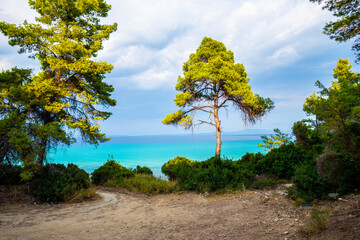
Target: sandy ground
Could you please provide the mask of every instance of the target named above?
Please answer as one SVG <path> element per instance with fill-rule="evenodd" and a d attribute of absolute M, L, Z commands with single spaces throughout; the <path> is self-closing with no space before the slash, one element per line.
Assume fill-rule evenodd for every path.
<path fill-rule="evenodd" d="M 284 190 L 260 191 L 245 191 L 235 195 L 206 196 L 193 193 L 172 194 L 149 197 L 144 195 L 121 190 L 115 192 L 102 189 L 98 192 L 103 198 L 92 202 L 73 204 L 2 204 L 0 210 L 0 239 L 294 239 L 297 231 L 303 223 L 304 208 L 297 207 L 290 203 L 284 196 Z"/>

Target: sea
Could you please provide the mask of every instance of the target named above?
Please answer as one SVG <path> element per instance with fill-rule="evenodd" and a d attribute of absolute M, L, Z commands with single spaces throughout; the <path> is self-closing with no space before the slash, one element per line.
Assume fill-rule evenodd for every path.
<path fill-rule="evenodd" d="M 193 160 L 202 161 L 207 159 L 215 155 L 216 143 L 216 139 L 214 135 L 210 134 L 193 134 L 189 135 L 168 135 L 146 136 L 111 136 L 111 140 L 96 146 L 88 144 L 78 143 L 68 146 L 59 147 L 48 154 L 48 163 L 59 163 L 63 164 L 72 163 L 77 165 L 90 174 L 97 168 L 104 164 L 108 159 L 114 159 L 127 168 L 135 168 L 137 165 L 149 167 L 157 177 L 166 178 L 161 172 L 162 165 L 171 159 L 177 156 L 184 156 Z M 243 135 L 230 134 L 222 136 L 222 140 L 221 157 L 236 160 L 240 159 L 246 152 L 254 153 L 257 152 L 264 152 L 262 148 L 256 145 L 261 142 L 260 135 Z"/>

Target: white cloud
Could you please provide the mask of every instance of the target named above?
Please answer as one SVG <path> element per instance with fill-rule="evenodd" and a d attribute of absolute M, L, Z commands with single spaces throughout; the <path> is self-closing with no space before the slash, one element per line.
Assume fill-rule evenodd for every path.
<path fill-rule="evenodd" d="M 10 62 L 3 58 L 1 58 L 0 61 L 0 71 L 3 70 L 7 70 L 11 68 L 12 66 L 12 64 Z"/>
<path fill-rule="evenodd" d="M 296 61 L 299 57 L 299 55 L 297 51 L 294 46 L 292 46 L 288 45 L 277 50 L 274 54 L 269 57 L 269 59 L 275 67 L 276 66 L 280 66 L 287 65 Z"/>
<path fill-rule="evenodd" d="M 190 53 L 195 51 L 204 36 L 208 36 L 225 43 L 227 47 L 235 53 L 236 61 L 244 63 L 248 72 L 257 71 L 263 71 L 292 64 L 301 59 L 322 43 L 316 40 L 321 36 L 321 29 L 325 22 L 331 18 L 331 14 L 322 10 L 318 5 L 302 0 L 275 0 L 271 1 L 263 0 L 222 1 L 218 0 L 126 0 L 122 1 L 108 0 L 107 2 L 113 6 L 108 18 L 104 19 L 104 23 L 118 22 L 118 29 L 104 44 L 104 50 L 99 54 L 99 58 L 113 64 L 115 68 L 109 77 L 116 86 L 145 89 L 164 88 L 172 88 L 176 81 L 177 75 L 181 74 L 182 64 L 187 60 Z M 35 13 L 28 5 L 26 0 L 11 0 L 7 5 L 3 5 L 0 10 L 5 21 L 21 23 L 24 19 L 33 19 Z"/>

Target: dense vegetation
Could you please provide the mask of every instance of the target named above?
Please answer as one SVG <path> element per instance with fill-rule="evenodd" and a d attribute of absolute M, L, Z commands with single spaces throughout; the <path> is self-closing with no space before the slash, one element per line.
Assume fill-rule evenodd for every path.
<path fill-rule="evenodd" d="M 102 0 L 85 0 L 81 1 L 65 0 L 29 0 L 30 6 L 39 13 L 36 24 L 25 22 L 21 25 L 0 22 L 0 31 L 9 38 L 10 46 L 20 46 L 19 53 L 32 52 L 31 57 L 38 59 L 42 69 L 35 75 L 30 69 L 14 68 L 0 72 L 0 185 L 11 185 L 28 184 L 34 196 L 41 201 L 56 202 L 67 201 L 79 197 L 91 197 L 94 193 L 93 185 L 120 187 L 149 194 L 166 193 L 181 190 L 204 192 L 270 187 L 285 181 L 292 181 L 293 185 L 289 190 L 290 197 L 300 203 L 328 197 L 329 193 L 344 194 L 358 190 L 360 183 L 360 74 L 352 72 L 348 60 L 340 59 L 334 70 L 334 79 L 328 88 L 317 80 L 316 85 L 321 90 L 305 99 L 303 110 L 312 118 L 294 122 L 292 130 L 296 142 L 290 141 L 290 136 L 275 128 L 275 134 L 262 137 L 264 143 L 258 145 L 266 148 L 266 153 L 247 153 L 240 160 L 220 159 L 221 137 L 221 122 L 217 113 L 231 102 L 242 112 L 245 122 L 254 122 L 273 108 L 273 101 L 252 93 L 244 66 L 235 62 L 233 53 L 227 50 L 223 43 L 205 37 L 196 51 L 183 66 L 184 76 L 179 78 L 175 89 L 180 91 L 174 100 L 179 110 L 164 117 L 163 124 L 177 124 L 188 128 L 198 124 L 210 124 L 216 128 L 217 142 L 215 156 L 205 161 L 196 161 L 183 157 L 175 157 L 162 166 L 162 171 L 170 181 L 155 178 L 150 168 L 138 166 L 134 169 L 125 168 L 112 159 L 93 172 L 90 179 L 89 174 L 75 165 L 46 164 L 47 151 L 61 144 L 69 145 L 75 141 L 71 131 L 78 130 L 86 142 L 96 144 L 108 140 L 100 130 L 98 121 L 107 119 L 112 113 L 98 109 L 115 105 L 116 101 L 110 98 L 114 88 L 103 81 L 106 73 L 112 71 L 112 65 L 105 62 L 97 62 L 93 59 L 102 47 L 102 43 L 115 30 L 117 25 L 100 25 L 100 17 L 106 17 L 111 7 Z M 355 38 L 354 47 L 359 62 L 359 1 L 347 1 L 309 0 L 313 2 L 324 2 L 324 8 L 334 12 L 340 19 L 325 26 L 325 31 L 332 38 L 340 42 Z M 194 125 L 193 118 L 198 110 L 210 115 L 209 121 L 200 120 Z"/>
<path fill-rule="evenodd" d="M 315 120 L 308 119 L 296 122 L 293 126 L 293 134 L 296 138 L 295 142 L 288 141 L 288 137 L 275 128 L 275 134 L 268 137 L 263 137 L 264 142 L 263 146 L 269 151 L 265 154 L 257 153 L 247 153 L 240 160 L 235 161 L 214 157 L 202 162 L 193 161 L 184 157 L 177 157 L 171 160 L 163 166 L 162 171 L 171 180 L 176 180 L 178 187 L 183 190 L 214 191 L 221 189 L 237 189 L 245 187 L 265 186 L 275 179 L 291 179 L 294 185 L 289 191 L 290 196 L 298 202 L 310 202 L 316 199 L 326 198 L 329 193 L 345 194 L 357 190 L 360 185 L 360 89 L 360 74 L 352 72 L 348 60 L 340 59 L 334 71 L 334 79 L 330 87 L 327 88 L 317 80 L 316 84 L 320 89 L 319 94 L 313 94 L 307 98 L 304 104 L 304 110 L 307 114 L 315 116 Z M 259 182 L 259 175 L 268 177 L 268 182 Z"/>
<path fill-rule="evenodd" d="M 30 57 L 38 60 L 42 69 L 34 75 L 31 70 L 14 68 L 0 73 L 0 163 L 15 163 L 19 160 L 24 166 L 21 177 L 25 180 L 31 180 L 46 162 L 48 151 L 60 144 L 69 145 L 74 142 L 73 131 L 78 131 L 85 142 L 95 144 L 109 140 L 100 130 L 98 122 L 107 119 L 112 113 L 103 110 L 107 107 L 116 105 L 116 101 L 110 97 L 114 90 L 112 86 L 103 81 L 106 73 L 110 72 L 114 66 L 105 62 L 99 62 L 95 61 L 98 51 L 103 48 L 103 41 L 109 38 L 110 34 L 116 30 L 117 24 L 106 25 L 100 24 L 100 18 L 106 17 L 111 7 L 102 0 L 84 0 L 80 1 L 68 0 L 30 0 L 28 5 L 38 13 L 34 24 L 26 21 L 19 25 L 4 22 L 0 22 L 0 30 L 9 40 L 10 45 L 19 47 L 19 53 L 31 53 Z"/>
<path fill-rule="evenodd" d="M 137 166 L 135 169 L 129 169 L 122 166 L 114 160 L 108 160 L 104 165 L 94 170 L 91 177 L 92 181 L 95 185 L 109 186 L 114 187 L 120 187 L 135 191 L 141 192 L 149 195 L 163 193 L 169 193 L 175 191 L 175 184 L 171 182 L 157 178 L 152 175 L 152 172 L 149 168 Z"/>

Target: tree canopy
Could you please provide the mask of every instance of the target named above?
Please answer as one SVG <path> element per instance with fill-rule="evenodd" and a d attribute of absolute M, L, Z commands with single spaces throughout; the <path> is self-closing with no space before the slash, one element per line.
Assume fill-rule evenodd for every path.
<path fill-rule="evenodd" d="M 41 165 L 46 158 L 46 151 L 60 142 L 68 144 L 74 141 L 69 130 L 78 130 L 86 142 L 96 144 L 109 139 L 100 131 L 98 121 L 107 119 L 112 113 L 98 109 L 98 106 L 108 107 L 116 104 L 115 100 L 111 98 L 112 86 L 103 81 L 106 73 L 110 72 L 114 66 L 105 62 L 98 62 L 94 60 L 99 50 L 103 48 L 102 42 L 109 38 L 110 34 L 116 30 L 118 24 L 106 25 L 100 23 L 100 17 L 106 17 L 111 7 L 103 0 L 29 0 L 30 7 L 39 13 L 39 17 L 35 18 L 36 23 L 25 22 L 19 25 L 4 22 L 0 22 L 0 31 L 9 38 L 9 45 L 14 46 L 19 46 L 19 53 L 30 53 L 30 57 L 38 59 L 42 70 L 33 76 L 29 70 L 15 69 L 1 73 L 2 81 L 0 88 L 1 94 L 0 104 L 2 113 L 1 122 L 2 130 L 1 135 L 5 136 L 11 129 L 15 131 L 14 126 L 15 122 L 10 120 L 17 117 L 21 123 L 22 128 L 17 128 L 18 134 L 27 135 L 23 143 L 23 147 L 30 147 L 25 141 L 38 143 L 37 163 Z M 8 145 L 14 146 L 13 141 L 7 140 Z M 2 149 L 1 155 L 9 153 Z M 19 147 L 16 153 L 20 154 Z M 7 120 L 10 125 L 5 124 Z"/>
<path fill-rule="evenodd" d="M 229 102 L 241 112 L 245 123 L 253 123 L 262 117 L 273 108 L 273 102 L 268 98 L 263 98 L 251 91 L 251 87 L 243 64 L 235 63 L 233 52 L 227 50 L 224 44 L 205 36 L 202 41 L 196 52 L 190 55 L 189 60 L 184 63 L 183 68 L 184 76 L 179 76 L 175 89 L 180 92 L 175 98 L 174 101 L 179 110 L 166 116 L 162 122 L 165 124 L 170 124 L 179 125 L 186 128 L 186 129 L 203 124 L 208 124 L 214 126 L 216 130 L 217 141 L 216 156 L 220 156 L 221 142 L 221 122 L 219 118 L 219 110 L 228 107 Z M 209 118 L 206 120 L 199 119 L 195 122 L 194 117 L 198 111 L 209 114 Z"/>
<path fill-rule="evenodd" d="M 352 48 L 355 52 L 358 63 L 360 60 L 360 4 L 360 0 L 309 0 L 312 2 L 323 3 L 323 9 L 327 9 L 333 13 L 333 15 L 339 18 L 337 21 L 327 23 L 324 28 L 324 33 L 330 36 L 330 38 L 340 42 L 344 42 L 354 38 L 354 43 Z"/>
<path fill-rule="evenodd" d="M 352 66 L 349 63 L 347 59 L 340 59 L 334 71 L 334 78 L 337 79 L 332 82 L 331 86 L 327 88 L 321 82 L 317 81 L 316 84 L 321 90 L 318 94 L 313 94 L 305 100 L 304 111 L 309 114 L 314 115 L 321 124 L 323 136 L 328 143 L 328 147 L 337 152 L 341 152 L 346 151 L 357 155 L 359 154 L 360 144 L 358 137 L 360 132 L 360 74 L 351 71 Z"/>

